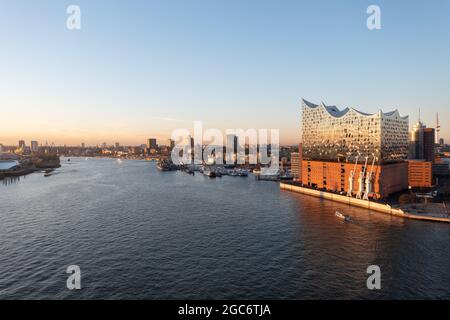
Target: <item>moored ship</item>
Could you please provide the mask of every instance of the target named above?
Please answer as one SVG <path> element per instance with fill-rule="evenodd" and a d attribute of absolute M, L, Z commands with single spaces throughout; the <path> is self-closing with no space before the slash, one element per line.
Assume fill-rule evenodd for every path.
<path fill-rule="evenodd" d="M 162 159 L 157 162 L 157 169 L 161 171 L 172 171 L 177 169 L 177 166 L 172 162 L 168 160 Z"/>

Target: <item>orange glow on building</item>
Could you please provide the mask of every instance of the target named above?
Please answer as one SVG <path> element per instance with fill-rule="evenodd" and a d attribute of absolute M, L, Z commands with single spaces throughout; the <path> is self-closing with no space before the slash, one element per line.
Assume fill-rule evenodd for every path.
<path fill-rule="evenodd" d="M 350 186 L 350 174 L 355 168 L 355 163 L 316 161 L 302 160 L 302 184 L 309 186 L 336 192 L 347 192 Z M 408 162 L 399 162 L 390 164 L 378 165 L 374 165 L 372 170 L 372 165 L 368 165 L 366 170 L 367 174 L 373 173 L 373 193 L 372 198 L 383 198 L 388 196 L 393 193 L 408 189 Z M 353 194 L 356 194 L 359 174 L 364 168 L 364 164 L 356 164 L 356 173 L 354 180 L 354 190 Z"/>
<path fill-rule="evenodd" d="M 408 160 L 408 180 L 409 186 L 414 188 L 417 187 L 432 187 L 433 184 L 432 179 L 432 162 L 422 161 Z"/>

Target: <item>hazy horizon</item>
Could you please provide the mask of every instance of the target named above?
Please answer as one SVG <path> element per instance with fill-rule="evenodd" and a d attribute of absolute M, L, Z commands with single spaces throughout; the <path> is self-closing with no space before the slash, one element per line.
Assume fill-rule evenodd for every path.
<path fill-rule="evenodd" d="M 450 54 L 450 1 L 435 1 L 431 7 L 427 1 L 376 1 L 381 10 L 382 30 L 368 30 L 366 9 L 373 1 L 282 1 L 181 1 L 122 2 L 118 1 L 62 1 L 50 0 L 37 2 L 19 1 L 4 1 L 0 15 L 0 38 L 9 48 L 0 52 L 2 67 L 0 105 L 4 115 L 0 129 L 0 144 L 16 145 L 19 140 L 34 140 L 62 145 L 92 145 L 118 142 L 123 145 L 141 145 L 150 137 L 165 141 L 176 127 L 191 129 L 195 120 L 202 120 L 205 128 L 280 129 L 280 142 L 284 145 L 296 145 L 300 139 L 300 115 L 301 97 L 316 103 L 324 102 L 341 108 L 352 107 L 365 112 L 374 113 L 381 109 L 386 112 L 396 109 L 403 115 L 409 115 L 411 125 L 418 120 L 418 109 L 422 110 L 422 120 L 430 127 L 435 127 L 437 111 L 442 125 L 441 137 L 450 141 L 450 90 Z M 81 8 L 81 30 L 67 30 L 67 6 L 75 4 Z"/>

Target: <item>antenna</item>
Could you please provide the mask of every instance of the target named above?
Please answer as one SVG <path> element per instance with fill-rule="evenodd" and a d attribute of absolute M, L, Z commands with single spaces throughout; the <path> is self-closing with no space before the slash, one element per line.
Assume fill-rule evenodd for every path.
<path fill-rule="evenodd" d="M 421 122 L 421 110 L 419 106 L 419 116 L 418 121 Z"/>
<path fill-rule="evenodd" d="M 436 113 L 436 127 L 437 139 L 439 143 L 440 137 L 440 127 L 441 129 L 439 122 L 439 115 L 440 114 Z"/>

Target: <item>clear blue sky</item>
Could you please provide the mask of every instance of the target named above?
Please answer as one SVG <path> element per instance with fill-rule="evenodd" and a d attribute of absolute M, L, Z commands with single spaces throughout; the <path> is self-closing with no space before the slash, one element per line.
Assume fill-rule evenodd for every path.
<path fill-rule="evenodd" d="M 421 106 L 423 121 L 434 127 L 436 112 L 440 113 L 444 138 L 450 139 L 450 1 L 371 1 L 357 0 L 327 1 L 186 0 L 180 1 L 42 0 L 30 1 L 12 0 L 0 2 L 0 38 L 2 45 L 0 52 L 0 107 L 2 111 L 2 124 L 0 128 L 0 143 L 15 143 L 20 138 L 45 140 L 68 144 L 112 142 L 118 141 L 125 144 L 141 144 L 149 137 L 167 138 L 173 128 L 191 127 L 193 120 L 203 120 L 206 127 L 231 128 L 280 128 L 282 143 L 298 143 L 301 98 L 344 107 L 355 107 L 367 112 L 386 111 L 398 108 L 403 115 L 409 114 L 411 123 L 416 120 Z M 82 13 L 82 30 L 69 32 L 66 27 L 66 7 L 71 4 L 80 5 Z M 382 15 L 382 30 L 370 31 L 366 28 L 366 10 L 369 4 L 379 4 Z"/>

